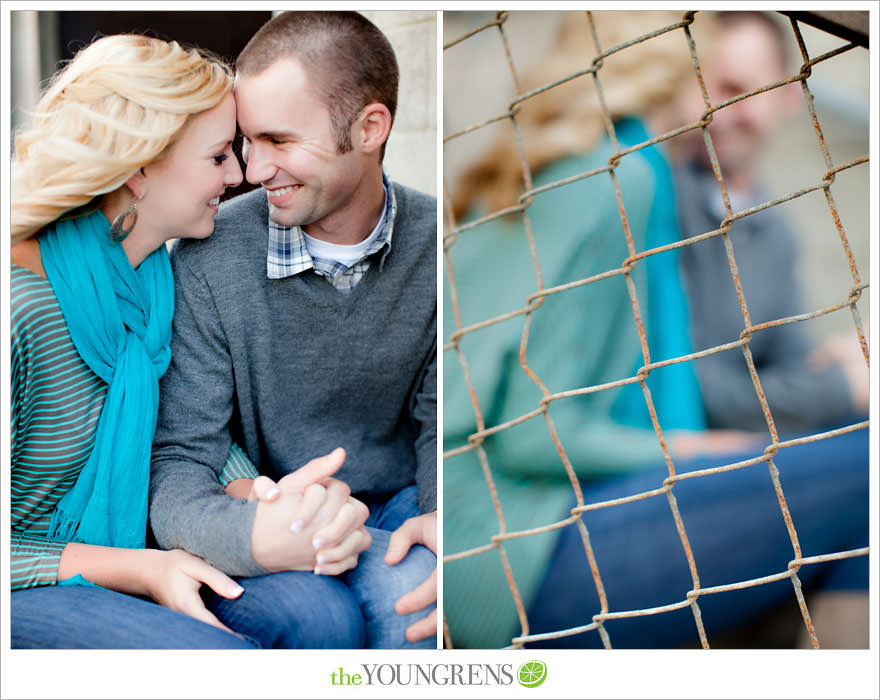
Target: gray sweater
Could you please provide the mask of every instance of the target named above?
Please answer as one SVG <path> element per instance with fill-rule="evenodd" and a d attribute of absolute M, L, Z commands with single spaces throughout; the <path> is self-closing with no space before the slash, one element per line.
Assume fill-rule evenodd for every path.
<path fill-rule="evenodd" d="M 179 242 L 172 255 L 177 290 L 171 364 L 161 383 L 160 410 L 152 457 L 151 526 L 161 548 L 184 548 L 232 575 L 252 576 L 266 573 L 250 558 L 250 536 L 256 505 L 227 497 L 217 479 L 233 439 L 244 448 L 261 474 L 277 479 L 338 446 L 345 447 L 348 458 L 336 477 L 348 483 L 354 495 L 367 499 L 387 495 L 415 482 L 422 513 L 436 509 L 436 199 L 396 184 L 397 213 L 391 248 L 381 267 L 377 258 L 353 291 L 344 295 L 311 270 L 283 279 L 266 278 L 267 202 L 262 189 L 239 197 L 222 206 L 211 238 Z"/>
<path fill-rule="evenodd" d="M 825 427 L 848 416 L 852 409 L 849 391 L 842 369 L 835 364 L 822 371 L 813 371 L 806 362 L 812 347 L 805 324 L 795 323 L 759 331 L 750 339 L 750 349 L 774 419 L 783 435 Z M 806 307 L 795 276 L 796 240 L 787 221 L 776 207 L 736 220 L 729 233 L 752 323 L 760 323 L 813 310 Z M 691 330 L 696 351 L 737 340 L 744 324 L 722 240 L 714 238 L 681 249 L 680 261 L 691 312 Z M 708 356 L 695 363 L 710 427 L 755 430 L 767 429 L 764 416 L 742 351 L 738 348 Z M 712 197 L 720 199 L 717 182 L 711 173 L 703 173 L 691 165 L 675 168 L 676 195 L 682 236 L 686 238 L 717 229 L 722 217 L 712 210 Z"/>

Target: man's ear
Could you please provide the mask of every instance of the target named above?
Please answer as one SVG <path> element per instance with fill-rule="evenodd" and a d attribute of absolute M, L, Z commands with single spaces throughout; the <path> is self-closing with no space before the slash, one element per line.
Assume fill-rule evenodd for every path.
<path fill-rule="evenodd" d="M 369 103 L 361 112 L 355 126 L 356 128 L 353 140 L 353 145 L 364 153 L 371 153 L 379 151 L 388 138 L 391 129 L 392 119 L 390 112 L 386 105 L 379 103 Z"/>

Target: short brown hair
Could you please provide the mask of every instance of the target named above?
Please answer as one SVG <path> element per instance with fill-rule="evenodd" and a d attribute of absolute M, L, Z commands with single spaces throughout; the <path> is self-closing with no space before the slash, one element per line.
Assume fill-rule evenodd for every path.
<path fill-rule="evenodd" d="M 393 119 L 396 111 L 399 71 L 395 55 L 389 41 L 381 31 L 361 14 L 354 12 L 289 11 L 276 16 L 261 27 L 237 57 L 236 68 L 240 75 L 257 75 L 282 58 L 291 56 L 301 62 L 312 85 L 328 109 L 338 152 L 345 153 L 352 149 L 350 134 L 351 127 L 363 107 L 374 102 L 385 104 Z"/>
<path fill-rule="evenodd" d="M 750 10 L 729 10 L 716 13 L 722 29 L 729 28 L 741 23 L 752 22 L 763 26 L 770 34 L 779 63 L 780 72 L 787 71 L 793 60 L 789 37 L 784 29 L 782 21 L 779 17 L 779 13 Z"/>

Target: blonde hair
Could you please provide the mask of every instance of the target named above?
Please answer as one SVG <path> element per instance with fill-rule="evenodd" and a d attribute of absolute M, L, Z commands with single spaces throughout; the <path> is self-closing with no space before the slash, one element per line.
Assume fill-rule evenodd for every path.
<path fill-rule="evenodd" d="M 601 105 L 589 74 L 564 83 L 521 103 L 516 118 L 522 137 L 526 160 L 533 174 L 561 157 L 586 150 L 593 146 L 605 131 Z M 598 75 L 607 107 L 612 119 L 628 115 L 641 115 L 671 99 L 692 67 L 683 31 L 676 30 L 623 49 L 603 59 Z M 523 190 L 521 158 L 512 133 L 507 138 L 498 140 L 481 160 L 467 170 L 458 182 L 452 200 L 454 215 L 460 218 L 479 197 L 493 211 L 515 204 Z M 526 93 L 590 66 L 597 54 L 588 17 L 584 12 L 565 13 L 560 31 L 549 51 L 521 81 L 521 93 Z M 604 51 L 681 20 L 684 12 L 656 11 L 607 11 L 592 13 L 601 48 Z"/>
<path fill-rule="evenodd" d="M 79 52 L 52 80 L 33 114 L 33 127 L 16 135 L 11 174 L 12 243 L 29 238 L 65 213 L 86 204 L 97 197 L 120 188 L 137 170 L 161 157 L 176 138 L 189 116 L 214 107 L 232 90 L 232 73 L 227 65 L 199 50 L 182 48 L 179 44 L 139 35 L 115 35 L 101 38 Z"/>

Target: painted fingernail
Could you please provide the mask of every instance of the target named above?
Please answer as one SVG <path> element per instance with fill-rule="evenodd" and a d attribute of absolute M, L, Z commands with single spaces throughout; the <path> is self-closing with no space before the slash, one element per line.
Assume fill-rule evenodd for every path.
<path fill-rule="evenodd" d="M 328 562 L 329 561 L 329 557 L 327 555 L 323 554 L 319 554 L 316 558 L 317 563 L 319 564 L 323 564 Z"/>
<path fill-rule="evenodd" d="M 317 537 L 313 539 L 312 544 L 314 549 L 317 550 L 321 548 L 325 543 L 325 539 L 321 537 Z"/>
<path fill-rule="evenodd" d="M 291 531 L 298 533 L 303 530 L 305 526 L 305 522 L 301 519 L 298 519 L 292 523 L 290 527 Z"/>
<path fill-rule="evenodd" d="M 266 492 L 265 497 L 268 498 L 273 498 L 280 493 L 280 490 L 275 486 L 273 486 Z"/>
<path fill-rule="evenodd" d="M 228 591 L 231 596 L 236 597 L 243 593 L 244 591 L 243 587 L 238 584 L 233 584 L 229 586 Z"/>
<path fill-rule="evenodd" d="M 320 575 L 324 573 L 323 569 L 319 566 L 316 566 L 314 570 L 314 572 L 316 575 Z"/>

